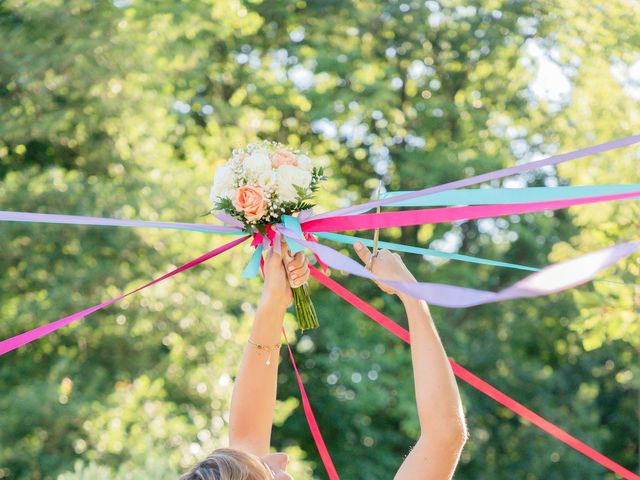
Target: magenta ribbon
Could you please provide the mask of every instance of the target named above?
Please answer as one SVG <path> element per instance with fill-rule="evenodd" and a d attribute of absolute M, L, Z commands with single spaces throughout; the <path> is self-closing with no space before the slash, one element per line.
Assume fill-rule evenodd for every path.
<path fill-rule="evenodd" d="M 314 414 L 300 374 L 295 361 L 284 327 L 282 331 L 288 350 L 289 356 L 297 381 L 301 396 L 303 410 L 308 423 L 309 428 L 326 471 L 330 480 L 339 480 L 339 476 L 326 446 Z"/>
<path fill-rule="evenodd" d="M 411 210 L 343 216 L 309 220 L 301 224 L 303 232 L 328 232 L 345 231 L 429 224 L 486 218 L 499 216 L 520 214 L 559 209 L 575 206 L 608 201 L 629 199 L 640 196 L 640 191 L 626 193 L 571 199 L 553 201 L 474 206 L 468 206 Z"/>
<path fill-rule="evenodd" d="M 216 248 L 205 254 L 131 291 L 71 315 L 4 340 L 0 342 L 0 356 L 33 341 L 38 339 L 75 321 L 85 317 L 96 311 L 112 304 L 130 295 L 193 267 L 230 249 L 250 238 L 248 235 L 234 240 Z"/>

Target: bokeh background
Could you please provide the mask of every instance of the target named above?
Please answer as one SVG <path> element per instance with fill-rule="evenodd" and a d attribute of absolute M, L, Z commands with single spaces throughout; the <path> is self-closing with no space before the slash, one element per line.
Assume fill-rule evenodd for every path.
<path fill-rule="evenodd" d="M 210 222 L 208 193 L 214 172 L 236 147 L 267 138 L 306 149 L 331 177 L 318 196 L 317 212 L 370 199 L 382 177 L 388 190 L 418 189 L 636 133 L 640 130 L 640 3 L 632 0 L 595 1 L 231 0 L 6 0 L 0 3 L 0 208 L 10 210 L 169 221 Z M 235 372 L 261 287 L 261 280 L 238 277 L 252 250 L 246 246 L 129 298 L 0 359 L 0 479 L 171 479 L 226 441 L 229 400 Z M 457 310 L 432 308 L 448 354 L 475 373 L 628 468 L 638 472 L 638 407 L 640 324 L 639 262 L 636 254 L 601 275 L 604 280 L 549 297 Z M 313 406 L 339 473 L 346 479 L 391 479 L 418 434 L 408 347 L 313 282 L 313 297 L 323 324 L 318 331 L 294 334 L 291 314 L 286 319 Z M 1 223 L 0 228 L 0 338 L 7 337 L 97 303 L 152 279 L 225 241 L 225 237 L 178 231 Z M 380 238 L 538 267 L 640 236 L 637 201 L 577 207 L 562 211 L 383 231 Z M 460 382 L 470 433 L 456 479 L 614 479 L 614 475 Z M 492 183 L 505 187 L 639 183 L 640 149 L 631 147 Z M 301 411 L 290 364 L 282 359 L 274 447 L 289 452 L 296 479 L 326 478 Z M 522 278 L 523 272 L 406 255 L 405 260 L 419 279 L 496 290 Z M 368 282 L 333 272 L 333 277 L 402 323 L 401 305 Z"/>

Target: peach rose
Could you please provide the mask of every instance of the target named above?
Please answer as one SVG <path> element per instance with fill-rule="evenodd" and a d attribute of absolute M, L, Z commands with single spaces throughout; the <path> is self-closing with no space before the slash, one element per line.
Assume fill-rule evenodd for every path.
<path fill-rule="evenodd" d="M 256 221 L 263 217 L 267 210 L 268 205 L 264 195 L 264 191 L 262 187 L 245 185 L 237 188 L 235 197 L 232 203 L 237 210 L 244 212 L 245 218 L 249 221 Z"/>
<path fill-rule="evenodd" d="M 297 166 L 297 161 L 295 156 L 291 153 L 285 150 L 279 150 L 275 153 L 274 153 L 271 159 L 273 168 L 276 168 L 282 165 L 288 165 Z"/>

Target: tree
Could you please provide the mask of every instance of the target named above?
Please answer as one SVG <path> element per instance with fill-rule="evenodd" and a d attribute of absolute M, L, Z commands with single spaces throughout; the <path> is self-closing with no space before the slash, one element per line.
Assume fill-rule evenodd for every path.
<path fill-rule="evenodd" d="M 331 177 L 317 199 L 325 209 L 368 198 L 383 177 L 389 190 L 421 188 L 509 165 L 514 162 L 611 139 L 632 132 L 639 119 L 630 69 L 638 59 L 637 15 L 622 3 L 479 1 L 475 2 L 289 1 L 73 2 L 9 0 L 0 5 L 0 199 L 3 209 L 174 221 L 206 221 L 208 188 L 215 169 L 234 147 L 265 137 L 308 149 Z M 130 298 L 1 358 L 0 478 L 113 478 L 147 478 L 155 474 L 160 458 L 168 479 L 223 443 L 231 384 L 261 281 L 240 281 L 239 274 L 251 250 L 243 247 Z M 449 354 L 482 377 L 629 468 L 637 468 L 637 427 L 634 422 L 638 304 L 633 288 L 603 281 L 559 295 L 456 311 L 432 309 Z M 296 339 L 296 354 L 325 439 L 343 478 L 390 478 L 417 435 L 407 348 L 326 291 L 312 287 L 322 327 Z M 0 229 L 0 334 L 4 338 L 94 304 L 142 284 L 222 242 L 224 238 L 185 232 L 4 223 Z M 629 202 L 557 212 L 382 232 L 382 238 L 536 266 L 637 237 L 637 205 Z M 589 478 L 605 476 L 602 468 L 530 426 L 472 389 L 462 386 L 471 434 L 457 476 L 461 478 Z M 505 184 L 538 185 L 636 182 L 638 175 L 634 148 L 509 180 Z M 295 478 L 324 477 L 301 410 L 296 408 L 297 386 L 283 363 L 275 444 L 295 457 Z M 406 257 L 419 278 L 496 290 L 522 277 L 522 272 Z M 332 273 L 338 281 L 401 322 L 401 306 L 366 282 Z M 555 63 L 571 89 L 546 97 L 535 87 Z M 605 275 L 607 280 L 635 283 L 638 268 L 633 258 Z"/>

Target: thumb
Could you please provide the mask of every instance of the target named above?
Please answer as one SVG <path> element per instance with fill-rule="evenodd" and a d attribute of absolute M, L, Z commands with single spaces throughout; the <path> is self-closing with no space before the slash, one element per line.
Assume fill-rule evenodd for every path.
<path fill-rule="evenodd" d="M 369 250 L 362 242 L 359 241 L 354 243 L 354 248 L 358 256 L 365 265 L 368 265 L 370 260 L 371 254 Z"/>

